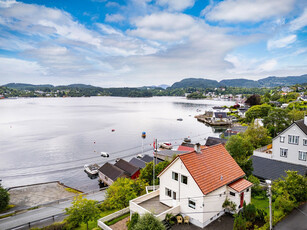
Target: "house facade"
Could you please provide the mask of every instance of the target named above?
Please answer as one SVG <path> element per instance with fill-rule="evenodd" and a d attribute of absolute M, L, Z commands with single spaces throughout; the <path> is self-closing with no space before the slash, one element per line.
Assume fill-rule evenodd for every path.
<path fill-rule="evenodd" d="M 242 206 L 245 201 L 247 205 L 251 200 L 251 183 L 243 178 L 245 174 L 230 155 L 222 144 L 216 145 L 200 149 L 200 145 L 195 151 L 179 155 L 157 176 L 160 178 L 159 199 L 160 203 L 172 209 L 176 208 L 181 215 L 185 216 L 189 216 L 191 223 L 202 228 L 210 223 L 225 213 L 226 209 L 222 207 L 226 199 L 235 203 L 238 211 Z M 131 213 L 142 209 L 134 209 L 135 205 L 132 200 L 130 207 Z M 177 213 L 172 212 L 175 216 Z"/>
<path fill-rule="evenodd" d="M 305 116 L 304 119 L 296 121 L 272 140 L 272 145 L 270 146 L 261 148 L 254 151 L 254 155 L 259 157 L 270 158 L 270 159 L 285 162 L 292 164 L 307 166 L 307 116 Z"/>

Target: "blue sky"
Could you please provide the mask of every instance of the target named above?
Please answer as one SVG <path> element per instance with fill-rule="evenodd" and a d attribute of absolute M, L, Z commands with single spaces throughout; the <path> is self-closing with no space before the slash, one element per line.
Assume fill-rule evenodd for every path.
<path fill-rule="evenodd" d="M 82 83 L 105 87 L 132 86 L 171 84 L 184 78 L 193 77 L 219 80 L 233 78 L 244 78 L 256 80 L 268 76 L 288 76 L 307 74 L 307 0 L 226 0 L 222 1 L 204 0 L 128 0 L 124 1 L 92 0 L 42 0 L 30 1 L 0 0 L 0 84 L 15 82 L 38 84 L 50 83 L 56 85 L 78 83 Z"/>

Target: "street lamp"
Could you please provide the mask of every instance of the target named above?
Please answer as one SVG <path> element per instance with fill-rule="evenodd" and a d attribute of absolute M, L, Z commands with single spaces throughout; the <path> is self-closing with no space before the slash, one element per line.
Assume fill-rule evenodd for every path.
<path fill-rule="evenodd" d="M 266 184 L 268 185 L 268 191 L 269 201 L 269 205 L 270 221 L 270 230 L 274 229 L 272 227 L 272 200 L 271 185 L 272 184 L 271 180 L 266 180 Z"/>

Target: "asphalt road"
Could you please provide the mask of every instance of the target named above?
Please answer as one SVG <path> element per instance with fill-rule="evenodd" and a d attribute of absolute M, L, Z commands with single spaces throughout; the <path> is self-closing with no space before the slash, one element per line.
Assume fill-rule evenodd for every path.
<path fill-rule="evenodd" d="M 276 225 L 274 229 L 277 230 L 287 230 L 291 229 L 300 230 L 307 230 L 307 203 L 305 203 L 292 211 L 288 216 Z"/>
<path fill-rule="evenodd" d="M 29 226 L 28 223 L 35 222 L 36 222 L 43 219 L 62 214 L 65 212 L 64 209 L 71 206 L 71 201 L 67 201 L 57 204 L 55 204 L 37 209 L 28 211 L 24 213 L 13 216 L 3 219 L 0 220 L 0 229 L 2 230 L 13 229 L 19 226 L 25 225 Z M 105 190 L 85 196 L 88 199 L 102 201 L 105 199 L 105 194 L 106 190 Z"/>

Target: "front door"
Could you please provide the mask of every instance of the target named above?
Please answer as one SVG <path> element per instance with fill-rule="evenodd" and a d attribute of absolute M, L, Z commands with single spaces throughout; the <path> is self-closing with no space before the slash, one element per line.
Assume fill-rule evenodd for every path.
<path fill-rule="evenodd" d="M 244 200 L 244 193 L 243 191 L 240 195 L 240 208 L 244 207 L 243 206 Z"/>

